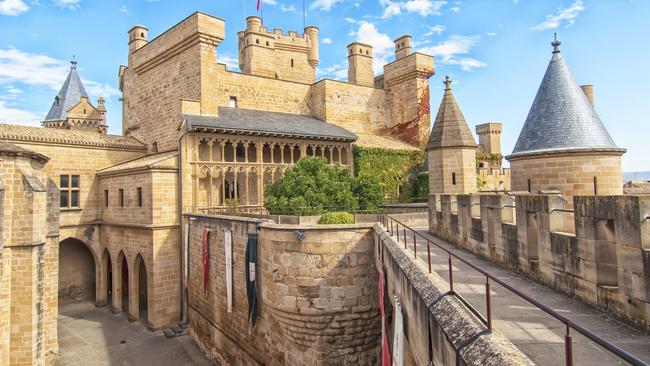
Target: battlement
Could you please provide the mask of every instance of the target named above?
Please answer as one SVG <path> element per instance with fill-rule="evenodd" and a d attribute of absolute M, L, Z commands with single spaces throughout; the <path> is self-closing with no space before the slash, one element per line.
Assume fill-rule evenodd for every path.
<path fill-rule="evenodd" d="M 272 31 L 262 25 L 261 17 L 251 16 L 247 18 L 247 26 L 245 30 L 238 33 L 239 56 L 240 69 L 244 73 L 286 80 L 311 83 L 315 81 L 316 73 L 316 66 L 319 60 L 318 49 L 318 28 L 314 26 L 305 27 L 304 33 L 300 35 L 295 31 L 288 31 L 285 35 L 281 29 L 276 28 Z"/>

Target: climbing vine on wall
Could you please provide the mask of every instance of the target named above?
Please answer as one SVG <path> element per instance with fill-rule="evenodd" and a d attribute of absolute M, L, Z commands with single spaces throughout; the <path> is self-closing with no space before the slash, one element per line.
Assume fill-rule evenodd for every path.
<path fill-rule="evenodd" d="M 424 153 L 419 151 L 395 150 L 391 150 L 379 148 L 368 148 L 355 146 L 353 150 L 355 174 L 359 176 L 364 176 L 364 175 L 377 177 L 386 194 L 389 202 L 393 202 L 398 200 L 398 189 L 406 183 L 410 174 L 418 171 L 421 167 L 424 161 Z"/>

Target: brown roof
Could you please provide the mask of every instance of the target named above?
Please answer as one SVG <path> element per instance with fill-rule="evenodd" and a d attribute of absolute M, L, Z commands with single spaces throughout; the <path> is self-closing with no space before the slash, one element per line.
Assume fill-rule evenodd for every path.
<path fill-rule="evenodd" d="M 623 185 L 624 194 L 633 194 L 631 195 L 640 194 L 650 194 L 650 181 L 629 181 Z"/>
<path fill-rule="evenodd" d="M 447 76 L 446 83 L 447 86 L 435 120 L 433 128 L 430 135 L 427 150 L 432 149 L 448 147 L 476 147 L 477 145 L 469 127 L 453 94 L 450 87 L 451 81 Z"/>
<path fill-rule="evenodd" d="M 153 154 L 134 159 L 114 165 L 97 170 L 97 175 L 101 175 L 109 173 L 129 171 L 134 170 L 158 168 L 165 169 L 178 169 L 178 161 L 176 157 L 178 156 L 178 151 L 174 150 L 171 151 Z"/>
<path fill-rule="evenodd" d="M 32 156 L 33 157 L 45 161 L 49 161 L 49 157 L 44 155 L 24 148 L 4 141 L 0 140 L 0 153 L 4 154 L 8 154 L 13 156 L 20 155 Z"/>
<path fill-rule="evenodd" d="M 34 127 L 5 124 L 0 124 L 0 139 L 15 141 L 21 141 L 51 143 L 90 146 L 94 146 L 110 148 L 141 150 L 146 150 L 146 146 L 141 142 L 131 137 L 104 134 L 88 131 L 67 130 L 61 129 Z"/>

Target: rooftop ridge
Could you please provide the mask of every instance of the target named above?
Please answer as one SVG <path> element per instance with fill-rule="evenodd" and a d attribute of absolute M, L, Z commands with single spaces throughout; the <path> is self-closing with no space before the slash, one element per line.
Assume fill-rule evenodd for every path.
<path fill-rule="evenodd" d="M 134 138 L 126 136 L 112 135 L 103 134 L 96 132 L 47 128 L 5 124 L 0 124 L 0 139 L 7 140 L 30 142 L 39 142 L 61 144 L 70 144 L 74 145 L 104 147 L 139 150 L 146 150 L 146 146 Z"/>

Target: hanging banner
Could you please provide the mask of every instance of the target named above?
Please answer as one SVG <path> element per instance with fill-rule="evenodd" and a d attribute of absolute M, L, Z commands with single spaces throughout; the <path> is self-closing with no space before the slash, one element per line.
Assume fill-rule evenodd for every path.
<path fill-rule="evenodd" d="M 226 286 L 227 286 L 227 312 L 230 313 L 232 312 L 233 293 L 232 292 L 232 233 L 229 229 L 224 229 L 224 238 L 225 260 Z"/>
<path fill-rule="evenodd" d="M 393 350 L 393 366 L 404 366 L 404 340 L 403 325 L 402 310 L 400 301 L 396 296 L 395 300 L 394 315 L 394 327 Z"/>
<path fill-rule="evenodd" d="M 382 343 L 381 347 L 382 351 L 382 366 L 391 366 L 391 359 L 389 347 L 387 331 L 386 322 L 386 315 L 384 297 L 385 290 L 384 286 L 385 282 L 385 277 L 383 269 L 381 265 L 378 265 L 377 268 L 379 275 L 378 287 L 380 308 L 382 327 Z"/>
<path fill-rule="evenodd" d="M 256 322 L 258 310 L 256 280 L 257 245 L 258 238 L 257 234 L 249 234 L 246 251 L 246 270 L 247 296 L 249 308 L 248 309 L 248 318 L 249 322 L 248 333 L 251 334 Z"/>
<path fill-rule="evenodd" d="M 209 286 L 208 288 L 209 276 L 209 229 L 205 228 L 204 227 L 202 237 L 202 253 L 203 275 L 203 294 L 206 299 L 208 296 L 208 292 Z"/>

